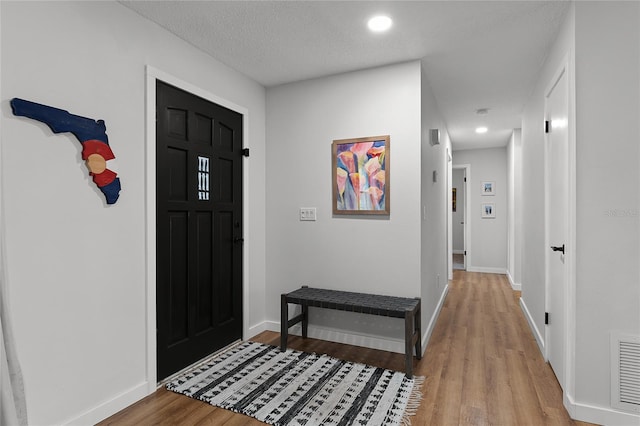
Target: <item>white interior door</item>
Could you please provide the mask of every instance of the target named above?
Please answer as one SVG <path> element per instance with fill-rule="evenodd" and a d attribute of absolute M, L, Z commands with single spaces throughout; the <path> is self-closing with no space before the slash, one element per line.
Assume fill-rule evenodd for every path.
<path fill-rule="evenodd" d="M 467 235 L 469 223 L 469 207 L 467 204 L 467 195 L 468 191 L 467 178 L 467 169 L 466 167 L 462 169 L 463 171 L 463 180 L 462 189 L 463 189 L 460 200 L 462 202 L 463 210 L 463 268 L 466 272 L 467 268 Z"/>
<path fill-rule="evenodd" d="M 546 293 L 546 304 L 548 315 L 548 324 L 546 328 L 546 336 L 547 358 L 553 369 L 560 384 L 564 388 L 565 384 L 566 322 L 566 304 L 568 280 L 567 264 L 565 260 L 567 250 L 573 250 L 572 246 L 567 248 L 568 234 L 568 192 L 569 179 L 568 146 L 569 142 L 568 131 L 568 86 L 566 67 L 556 76 L 547 94 L 545 106 L 546 132 L 546 229 L 547 252 L 546 273 L 547 282 Z"/>

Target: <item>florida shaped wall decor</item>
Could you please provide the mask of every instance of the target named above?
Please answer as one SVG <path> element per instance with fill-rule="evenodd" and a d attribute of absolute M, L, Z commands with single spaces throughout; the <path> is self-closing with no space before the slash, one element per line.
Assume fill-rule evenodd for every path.
<path fill-rule="evenodd" d="M 390 135 L 378 136 L 349 139 L 334 140 L 332 146 L 332 191 L 333 215 L 390 215 Z"/>
<path fill-rule="evenodd" d="M 93 181 L 104 195 L 107 204 L 114 204 L 118 200 L 121 186 L 117 173 L 107 168 L 107 161 L 115 158 L 108 141 L 105 122 L 72 114 L 67 111 L 53 107 L 18 98 L 13 98 L 10 103 L 14 115 L 29 118 L 43 123 L 49 127 L 53 133 L 72 133 L 82 145 L 82 158 L 85 162 Z"/>

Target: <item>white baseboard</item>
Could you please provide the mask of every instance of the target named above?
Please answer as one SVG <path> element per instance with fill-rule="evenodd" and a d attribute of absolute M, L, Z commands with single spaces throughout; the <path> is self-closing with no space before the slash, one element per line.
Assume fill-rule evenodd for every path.
<path fill-rule="evenodd" d="M 140 400 L 154 392 L 158 388 L 157 384 L 152 385 L 148 382 L 144 382 L 131 389 L 89 410 L 84 413 L 62 423 L 65 425 L 80 425 L 95 424 L 107 418 Z M 267 326 L 266 321 L 247 328 L 245 339 L 248 339 L 266 330 Z"/>
<path fill-rule="evenodd" d="M 544 339 L 541 334 L 534 321 L 529 311 L 523 298 L 522 297 L 518 300 L 520 301 L 520 305 L 525 317 L 527 320 L 540 350 L 542 354 L 544 359 L 546 360 L 546 355 Z"/>
<path fill-rule="evenodd" d="M 452 252 L 454 254 L 464 254 L 464 250 L 459 250 L 453 249 Z"/>
<path fill-rule="evenodd" d="M 145 381 L 113 398 L 67 421 L 63 422 L 64 425 L 82 425 L 95 424 L 131 405 L 150 394 L 150 388 L 149 383 Z M 154 385 L 151 389 L 155 389 Z"/>
<path fill-rule="evenodd" d="M 246 334 L 243 340 L 247 340 L 259 334 L 264 331 L 269 330 L 266 325 L 266 321 L 264 321 L 260 323 L 253 326 L 249 327 Z"/>
<path fill-rule="evenodd" d="M 590 423 L 611 426 L 640 426 L 640 415 L 615 410 L 609 407 L 604 407 L 594 406 L 574 401 L 573 398 L 565 393 L 564 398 L 564 405 L 572 419 Z"/>
<path fill-rule="evenodd" d="M 310 324 L 308 328 L 308 337 L 323 340 L 339 343 L 347 344 L 388 351 L 398 353 L 404 353 L 404 339 L 394 339 L 386 337 L 371 335 L 365 333 L 347 332 L 326 327 Z M 265 321 L 265 329 L 275 332 L 280 333 L 280 322 L 272 321 Z M 302 336 L 301 324 L 296 324 L 289 329 L 289 335 Z"/>
<path fill-rule="evenodd" d="M 447 284 L 444 288 L 437 305 L 435 310 L 430 320 L 425 332 L 422 337 L 422 353 L 424 354 L 426 350 L 430 337 L 434 329 L 441 310 L 444 304 L 444 302 L 448 293 L 449 285 Z"/>
<path fill-rule="evenodd" d="M 148 382 L 144 382 L 131 389 L 89 410 L 84 413 L 62 423 L 65 425 L 80 425 L 95 424 L 131 405 L 154 392 L 158 388 L 157 384 L 152 385 Z M 267 330 L 265 322 L 250 327 L 246 330 L 244 339 L 248 339 L 266 330 Z"/>
<path fill-rule="evenodd" d="M 506 275 L 507 273 L 506 269 L 504 268 L 484 267 L 470 266 L 468 265 L 466 270 L 469 272 L 490 273 Z"/>
<path fill-rule="evenodd" d="M 152 386 L 145 381 L 107 401 L 63 423 L 65 425 L 78 425 L 95 424 L 131 405 L 154 392 L 157 386 Z M 396 339 L 359 333 L 349 332 L 311 325 L 308 331 L 309 337 L 341 343 L 389 351 L 404 354 L 404 338 Z M 424 354 L 430 337 L 432 333 L 445 300 L 449 286 L 445 285 L 436 308 L 430 319 L 429 323 L 423 331 L 422 340 L 422 353 Z M 273 321 L 264 321 L 247 329 L 245 340 L 267 330 L 280 333 L 280 323 Z M 298 324 L 290 329 L 289 334 L 301 335 L 301 326 Z"/>
<path fill-rule="evenodd" d="M 507 271 L 507 275 L 509 282 L 511 286 L 514 291 L 521 291 L 521 284 L 519 283 L 515 283 L 509 271 Z"/>
<path fill-rule="evenodd" d="M 310 324 L 308 331 L 308 336 L 312 338 L 375 349 L 404 354 L 405 350 L 404 343 L 404 338 L 397 339 L 362 333 L 352 332 L 341 330 Z M 436 308 L 430 319 L 429 323 L 426 328 L 423 326 L 422 345 L 422 353 L 424 354 L 438 317 L 447 295 L 449 286 L 445 285 Z M 281 333 L 280 322 L 274 321 L 266 321 L 251 328 L 249 330 L 260 330 L 259 332 L 266 330 Z M 289 329 L 289 334 L 301 336 L 301 325 L 297 324 Z"/>

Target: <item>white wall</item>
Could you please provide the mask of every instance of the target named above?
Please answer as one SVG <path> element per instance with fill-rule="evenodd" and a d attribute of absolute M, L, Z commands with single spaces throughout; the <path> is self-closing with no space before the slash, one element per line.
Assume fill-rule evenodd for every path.
<path fill-rule="evenodd" d="M 508 172 L 507 170 L 508 183 L 508 252 L 507 273 L 510 283 L 515 290 L 520 290 L 521 288 L 522 242 L 522 156 L 521 129 L 515 129 L 507 146 Z"/>
<path fill-rule="evenodd" d="M 454 169 L 452 173 L 453 177 L 452 183 L 452 187 L 457 189 L 456 196 L 457 201 L 456 206 L 456 211 L 452 213 L 452 235 L 453 245 L 452 245 L 454 253 L 456 253 L 464 251 L 464 224 L 465 196 L 464 173 L 464 169 Z"/>
<path fill-rule="evenodd" d="M 461 150 L 453 152 L 453 165 L 470 164 L 471 168 L 470 176 L 467 176 L 467 190 L 470 191 L 469 220 L 471 226 L 468 234 L 467 251 L 467 271 L 500 273 L 505 275 L 507 267 L 507 220 L 508 212 L 507 153 L 506 148 L 493 148 L 489 149 Z M 481 207 L 482 203 L 493 203 L 495 207 L 496 217 L 492 219 L 482 219 L 481 214 Z M 494 196 L 482 196 L 482 184 L 485 180 L 495 182 Z"/>
<path fill-rule="evenodd" d="M 420 69 L 419 61 L 284 85 L 267 90 L 267 268 L 266 317 L 270 328 L 279 330 L 280 314 L 280 295 L 305 285 L 336 289 L 413 297 L 420 295 Z M 389 217 L 359 216 L 333 216 L 331 184 L 331 145 L 333 140 L 390 134 L 390 169 L 391 213 Z M 309 335 L 360 345 L 372 345 L 403 352 L 403 321 L 335 311 L 315 309 L 311 311 Z M 318 219 L 314 222 L 300 222 L 299 211 L 300 207 L 316 207 Z"/>
<path fill-rule="evenodd" d="M 422 127 L 421 180 L 422 184 L 420 192 L 421 212 L 421 286 L 422 308 L 422 326 L 428 337 L 433 329 L 439 312 L 447 293 L 450 269 L 449 260 L 451 256 L 451 198 L 452 164 L 449 160 L 451 149 L 451 141 L 444 121 L 441 116 L 427 76 L 423 68 L 422 76 L 421 113 Z M 431 147 L 429 143 L 429 129 L 440 129 L 440 144 Z M 437 173 L 437 182 L 433 181 L 433 171 Z M 423 337 L 423 346 L 427 344 L 428 338 Z"/>
<path fill-rule="evenodd" d="M 640 174 L 638 164 L 640 144 L 640 100 L 638 96 L 640 83 L 639 2 L 577 2 L 576 7 L 576 55 L 577 135 L 577 225 L 576 328 L 575 399 L 584 405 L 609 407 L 609 333 L 616 331 L 640 336 L 640 241 L 638 237 L 640 229 Z"/>
<path fill-rule="evenodd" d="M 567 367 L 569 379 L 565 387 L 565 406 L 575 419 L 600 424 L 637 424 L 640 418 L 610 408 L 610 380 L 611 362 L 609 348 L 610 333 L 614 331 L 635 335 L 640 335 L 640 280 L 639 259 L 640 179 L 638 167 L 640 131 L 639 127 L 640 23 L 640 4 L 633 2 L 577 2 L 572 5 L 542 69 L 536 87 L 524 109 L 522 133 L 523 200 L 523 235 L 522 302 L 539 342 L 544 350 L 545 275 L 544 215 L 538 213 L 544 211 L 544 139 L 542 122 L 544 118 L 544 93 L 553 75 L 568 58 L 570 83 L 575 85 L 575 95 L 570 98 L 570 109 L 575 111 L 576 180 L 575 209 L 575 283 L 570 283 Z"/>
<path fill-rule="evenodd" d="M 251 148 L 251 158 L 244 164 L 248 168 L 246 242 L 249 297 L 246 329 L 264 318 L 264 178 L 265 90 L 254 82 L 214 60 L 116 2 L 1 2 L 1 58 L 2 70 L 1 123 L 3 202 L 5 207 L 8 284 L 18 352 L 24 374 L 30 424 L 93 423 L 136 400 L 155 387 L 155 378 L 147 375 L 146 339 L 151 332 L 147 325 L 147 294 L 145 267 L 146 217 L 155 213 L 145 211 L 145 65 L 151 65 L 247 109 L 249 124 L 245 145 Z M 123 189 L 116 205 L 105 207 L 102 195 L 88 179 L 86 168 L 80 157 L 80 144 L 69 134 L 54 135 L 45 125 L 12 115 L 8 101 L 15 96 L 66 109 L 78 115 L 104 119 L 116 159 L 108 165 L 120 175 Z"/>
<path fill-rule="evenodd" d="M 518 203 L 516 207 L 522 205 L 522 260 L 521 279 L 522 291 L 521 302 L 528 312 L 534 334 L 544 354 L 545 281 L 545 251 L 544 214 L 545 210 L 544 177 L 544 96 L 551 79 L 573 48 L 575 35 L 574 9 L 571 5 L 554 43 L 551 47 L 545 63 L 541 70 L 535 87 L 524 108 L 521 134 L 522 154 L 522 204 Z"/>

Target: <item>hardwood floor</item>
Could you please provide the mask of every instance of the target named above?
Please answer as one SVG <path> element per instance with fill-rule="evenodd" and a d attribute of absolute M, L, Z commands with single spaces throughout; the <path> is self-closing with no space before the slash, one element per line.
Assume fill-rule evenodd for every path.
<path fill-rule="evenodd" d="M 423 389 L 423 400 L 416 416 L 411 419 L 414 425 L 589 425 L 571 420 L 562 404 L 562 392 L 549 365 L 545 363 L 518 304 L 519 293 L 512 290 L 505 276 L 501 275 L 455 271 L 448 295 L 433 332 L 426 352 L 421 361 L 414 360 L 415 374 L 426 377 Z M 100 423 L 100 425 L 263 425 L 258 421 L 160 388 L 155 393 Z M 294 336 L 289 336 L 289 347 L 300 350 L 322 353 L 348 360 L 400 371 L 404 369 L 404 356 L 400 354 Z M 279 333 L 263 332 L 251 340 L 274 345 L 279 345 Z"/>

